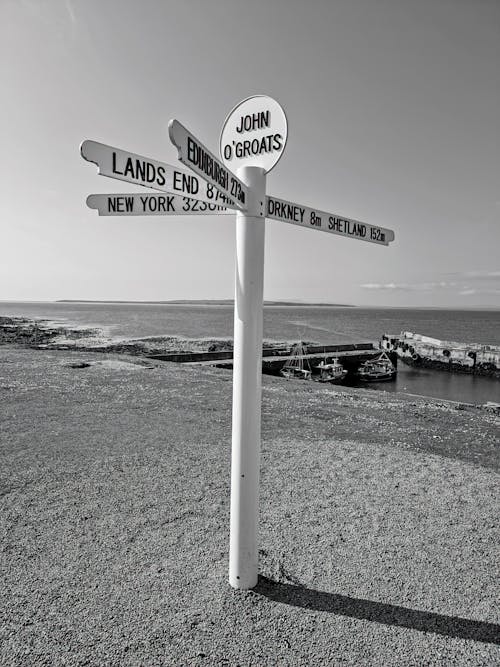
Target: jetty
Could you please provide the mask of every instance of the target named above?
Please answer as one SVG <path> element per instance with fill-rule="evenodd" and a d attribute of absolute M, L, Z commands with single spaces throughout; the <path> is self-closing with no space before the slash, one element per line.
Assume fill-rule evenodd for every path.
<path fill-rule="evenodd" d="M 380 346 L 384 351 L 395 353 L 406 365 L 421 366 L 438 370 L 486 376 L 500 379 L 500 346 L 474 343 L 465 343 L 441 340 L 413 332 L 403 331 L 400 335 L 383 334 Z"/>
<path fill-rule="evenodd" d="M 337 358 L 348 371 L 354 373 L 362 363 L 376 357 L 380 354 L 380 348 L 372 342 L 362 342 L 360 343 L 329 345 L 310 345 L 306 347 L 307 351 L 302 357 L 313 367 L 326 359 Z M 205 352 L 180 352 L 165 354 L 158 354 L 148 355 L 148 357 L 157 361 L 161 361 L 194 365 L 209 365 L 229 369 L 233 367 L 233 350 L 227 351 Z M 263 348 L 262 355 L 262 373 L 269 375 L 278 375 L 286 362 L 292 358 L 292 349 L 289 345 L 280 347 Z M 397 354 L 390 351 L 388 355 L 396 366 L 397 363 Z"/>

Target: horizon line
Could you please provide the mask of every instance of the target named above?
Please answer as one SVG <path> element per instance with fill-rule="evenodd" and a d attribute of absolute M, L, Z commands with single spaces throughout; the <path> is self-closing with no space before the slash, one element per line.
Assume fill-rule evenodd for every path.
<path fill-rule="evenodd" d="M 389 309 L 404 309 L 445 310 L 487 310 L 500 311 L 500 305 L 483 304 L 473 305 L 391 305 L 351 304 L 316 301 L 296 301 L 288 299 L 284 300 L 263 300 L 263 306 L 302 306 L 346 308 Z M 54 304 L 61 303 L 72 304 L 111 304 L 178 305 L 198 304 L 203 305 L 234 305 L 234 299 L 217 299 L 187 299 L 153 300 L 105 299 L 50 299 L 46 300 L 38 299 L 0 299 L 0 303 L 25 303 Z"/>

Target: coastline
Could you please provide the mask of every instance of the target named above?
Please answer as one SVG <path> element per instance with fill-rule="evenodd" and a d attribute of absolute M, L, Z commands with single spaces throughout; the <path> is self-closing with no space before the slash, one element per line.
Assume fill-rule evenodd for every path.
<path fill-rule="evenodd" d="M 89 328 L 82 326 L 60 325 L 51 320 L 20 317 L 0 317 L 0 346 L 5 344 L 18 345 L 29 349 L 70 350 L 83 352 L 88 351 L 143 356 L 167 354 L 173 352 L 208 352 L 229 351 L 233 349 L 233 340 L 229 337 L 211 337 L 191 338 L 180 336 L 148 336 L 137 338 L 125 338 L 105 336 L 102 328 Z M 265 347 L 279 349 L 290 342 L 263 340 Z"/>
<path fill-rule="evenodd" d="M 28 349 L 69 350 L 84 352 L 89 351 L 103 353 L 132 355 L 146 359 L 180 353 L 227 353 L 233 350 L 232 336 L 202 337 L 193 338 L 175 335 L 160 335 L 136 337 L 123 337 L 113 336 L 107 333 L 106 327 L 98 326 L 91 327 L 81 324 L 77 325 L 44 318 L 0 316 L 0 346 L 5 344 L 18 345 Z M 283 348 L 290 348 L 297 342 L 293 340 L 264 339 L 263 348 L 276 350 L 277 354 L 282 354 Z M 462 397 L 449 397 L 441 396 L 439 400 L 455 403 L 473 404 L 478 407 L 484 407 L 489 398 L 474 402 Z M 313 341 L 302 340 L 305 346 L 319 346 Z M 416 395 L 432 399 L 437 397 L 425 392 Z M 435 369 L 435 373 L 445 372 L 441 369 Z M 403 394 L 412 395 L 406 388 Z"/>
<path fill-rule="evenodd" d="M 151 353 L 163 353 L 183 349 L 187 344 L 200 351 L 214 351 L 218 349 L 232 349 L 232 344 L 229 340 L 208 338 L 198 339 L 190 339 L 178 336 L 152 336 L 140 338 L 124 338 L 108 337 L 103 334 L 102 328 L 87 328 L 82 326 L 60 325 L 51 320 L 0 316 L 0 344 L 12 344 L 37 349 L 88 351 L 145 355 Z"/>
<path fill-rule="evenodd" d="M 5 632 L 0 653 L 4 665 L 59 664 L 62 660 L 94 664 L 111 659 L 116 664 L 186 664 L 295 665 L 334 664 L 340 655 L 346 665 L 421 664 L 423 655 L 430 664 L 493 664 L 498 656 L 498 583 L 495 572 L 498 489 L 498 415 L 485 410 L 418 397 L 337 386 L 326 388 L 264 376 L 261 479 L 260 585 L 253 592 L 235 592 L 226 584 L 229 498 L 231 375 L 225 370 L 148 362 L 135 356 L 65 350 L 37 350 L 4 344 L 0 349 L 3 433 L 0 471 L 5 588 L 0 593 Z"/>

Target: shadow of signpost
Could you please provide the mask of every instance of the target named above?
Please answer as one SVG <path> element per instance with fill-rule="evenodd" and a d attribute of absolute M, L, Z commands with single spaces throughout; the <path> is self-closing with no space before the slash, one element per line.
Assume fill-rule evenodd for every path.
<path fill-rule="evenodd" d="M 280 583 L 261 576 L 254 592 L 274 601 L 298 607 L 327 612 L 348 617 L 426 632 L 430 632 L 455 638 L 466 639 L 487 643 L 500 644 L 500 625 L 458 617 L 411 609 L 402 606 L 349 597 L 340 594 L 323 592 L 288 583 Z"/>

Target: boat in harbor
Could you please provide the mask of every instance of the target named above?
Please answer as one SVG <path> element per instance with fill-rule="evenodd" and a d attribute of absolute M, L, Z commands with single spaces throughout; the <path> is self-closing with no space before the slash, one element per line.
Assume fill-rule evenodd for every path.
<path fill-rule="evenodd" d="M 357 373 L 359 381 L 368 382 L 378 382 L 394 380 L 396 376 L 397 372 L 396 368 L 384 351 L 379 356 L 374 359 L 369 360 L 363 363 L 359 368 Z"/>
<path fill-rule="evenodd" d="M 305 354 L 307 354 L 307 348 L 302 343 L 298 343 L 292 348 L 290 357 L 281 369 L 280 374 L 287 379 L 296 379 L 311 380 L 312 373 L 308 359 L 304 359 Z"/>
<path fill-rule="evenodd" d="M 325 358 L 319 365 L 315 366 L 315 369 L 319 370 L 319 373 L 313 377 L 314 381 L 333 384 L 342 382 L 347 375 L 348 371 L 343 366 L 337 358 L 333 358 L 329 363 Z"/>

